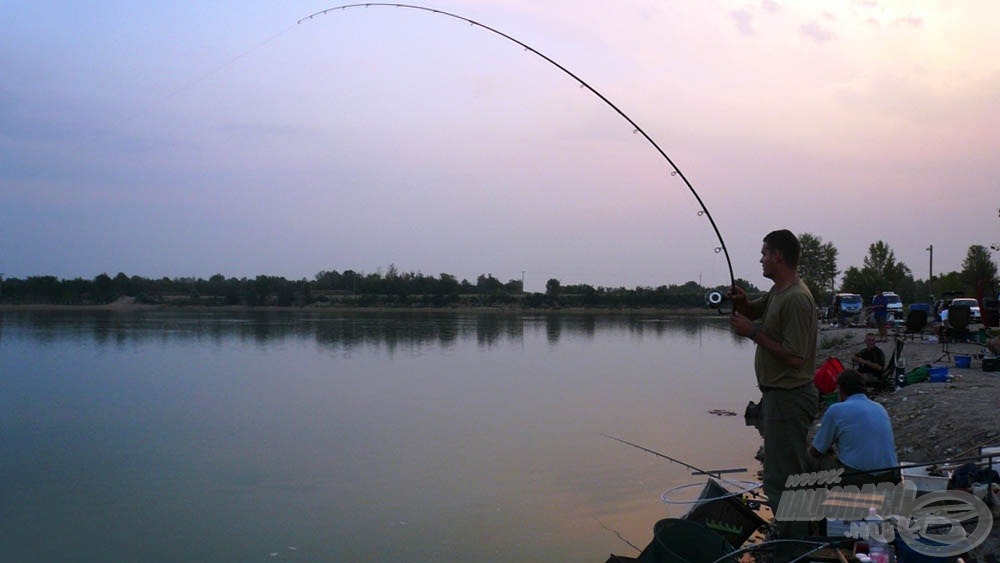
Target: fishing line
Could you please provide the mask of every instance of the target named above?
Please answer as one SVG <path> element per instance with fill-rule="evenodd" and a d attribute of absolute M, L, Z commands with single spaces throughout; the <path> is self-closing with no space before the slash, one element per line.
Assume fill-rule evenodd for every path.
<path fill-rule="evenodd" d="M 292 29 L 295 26 L 290 26 L 275 33 L 244 51 L 219 64 L 207 70 L 202 74 L 190 79 L 186 82 L 167 92 L 162 96 L 160 101 L 166 101 L 179 93 L 192 87 L 204 81 L 261 48 L 274 41 Z"/>
<path fill-rule="evenodd" d="M 736 284 L 731 260 L 725 242 L 713 217 L 702 199 L 686 176 L 660 146 L 627 114 L 600 92 L 567 68 L 531 46 L 499 30 L 469 18 L 449 12 L 417 5 L 379 2 L 381 3 L 364 3 L 341 5 L 316 12 L 298 20 L 298 24 L 337 10 L 344 10 L 362 7 L 389 7 L 409 9 L 441 15 L 462 21 L 497 35 L 518 45 L 549 63 L 573 79 L 596 96 L 630 124 L 634 133 L 642 135 L 669 164 L 671 168 L 670 174 L 680 178 L 701 207 L 697 214 L 707 218 L 720 244 L 714 251 L 724 255 L 728 267 L 731 287 L 735 288 Z M 721 310 L 721 305 L 724 299 L 721 292 L 713 291 L 706 294 L 706 302 L 712 307 Z"/>
<path fill-rule="evenodd" d="M 618 531 L 608 527 L 603 522 L 598 519 L 598 522 L 602 528 L 613 533 L 622 541 L 637 551 L 641 553 L 642 549 L 631 542 L 623 536 Z"/>
<path fill-rule="evenodd" d="M 153 103 L 161 104 L 173 98 L 179 94 L 205 81 L 233 65 L 238 61 L 247 57 L 251 54 L 269 44 L 288 32 L 296 26 L 290 24 L 289 26 L 269 36 L 241 52 L 197 75 L 152 99 L 149 105 Z M 144 115 L 144 105 L 123 114 L 119 114 L 116 123 L 128 123 Z"/>

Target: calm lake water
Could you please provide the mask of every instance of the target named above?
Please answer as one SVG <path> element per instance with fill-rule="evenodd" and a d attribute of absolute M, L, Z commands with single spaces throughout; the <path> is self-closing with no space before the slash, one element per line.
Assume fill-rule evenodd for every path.
<path fill-rule="evenodd" d="M 599 435 L 616 435 L 705 469 L 749 467 L 752 479 L 759 436 L 738 417 L 712 415 L 712 408 L 742 413 L 747 400 L 759 398 L 752 377 L 752 344 L 730 334 L 725 317 L 683 318 L 577 315 L 227 313 L 0 312 L 0 561 L 502 561 L 604 561 L 610 553 L 636 555 L 614 532 L 644 547 L 657 519 L 684 511 L 659 501 L 664 489 L 701 480 L 686 468 Z"/>

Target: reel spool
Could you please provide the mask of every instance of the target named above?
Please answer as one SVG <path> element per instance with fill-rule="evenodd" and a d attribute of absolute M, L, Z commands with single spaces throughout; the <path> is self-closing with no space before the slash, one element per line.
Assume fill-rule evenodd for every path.
<path fill-rule="evenodd" d="M 724 298 L 723 294 L 719 291 L 714 290 L 708 292 L 705 297 L 707 303 L 709 307 L 717 309 L 723 302 Z"/>
<path fill-rule="evenodd" d="M 726 311 L 723 307 L 724 303 L 727 301 L 724 294 L 720 291 L 716 290 L 712 290 L 706 293 L 705 298 L 706 304 L 711 308 L 716 310 L 721 314 L 727 315 L 733 313 L 732 302 Z"/>

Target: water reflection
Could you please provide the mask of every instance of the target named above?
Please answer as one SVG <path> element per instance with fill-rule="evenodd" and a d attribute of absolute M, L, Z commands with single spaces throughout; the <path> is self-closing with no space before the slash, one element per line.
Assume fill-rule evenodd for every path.
<path fill-rule="evenodd" d="M 598 329 L 621 332 L 640 337 L 649 334 L 660 337 L 670 333 L 696 337 L 704 331 L 727 331 L 723 317 L 655 316 L 635 314 L 564 314 L 526 315 L 503 313 L 354 312 L 348 313 L 293 311 L 202 312 L 166 311 L 130 312 L 64 312 L 15 311 L 0 313 L 0 343 L 4 338 L 4 326 L 17 329 L 20 334 L 39 342 L 50 342 L 56 339 L 90 340 L 100 346 L 123 347 L 131 343 L 144 343 L 152 341 L 208 341 L 219 343 L 231 339 L 265 345 L 289 339 L 311 338 L 322 346 L 346 350 L 374 346 L 393 352 L 401 347 L 408 348 L 437 345 L 448 349 L 455 341 L 472 338 L 482 347 L 491 347 L 501 342 L 515 342 L 523 340 L 526 331 L 542 330 L 549 344 L 556 344 L 565 337 L 593 339 Z"/>
<path fill-rule="evenodd" d="M 752 345 L 731 335 L 724 317 L 691 318 L 620 314 L 504 314 L 404 312 L 323 313 L 300 311 L 94 313 L 69 311 L 0 313 L 0 423 L 5 439 L 0 525 L 9 539 L 0 543 L 2 561 L 242 561 L 284 559 L 345 562 L 374 556 L 387 561 L 527 560 L 544 561 L 600 560 L 623 546 L 601 523 L 643 543 L 654 521 L 666 515 L 658 496 L 665 488 L 692 481 L 689 471 L 600 436 L 614 434 L 703 467 L 749 466 L 758 438 L 736 418 L 709 415 L 711 409 L 739 410 L 757 394 L 751 375 Z"/>

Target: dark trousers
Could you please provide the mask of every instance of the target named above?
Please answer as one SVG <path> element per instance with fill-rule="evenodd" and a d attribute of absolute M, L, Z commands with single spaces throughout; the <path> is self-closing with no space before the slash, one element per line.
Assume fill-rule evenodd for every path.
<path fill-rule="evenodd" d="M 812 383 L 790 390 L 769 388 L 763 391 L 760 413 L 760 431 L 764 440 L 763 487 L 773 511 L 777 511 L 788 476 L 809 471 L 806 460 L 808 431 L 818 412 L 818 392 Z M 775 521 L 779 537 L 802 537 L 809 534 L 808 523 Z"/>

